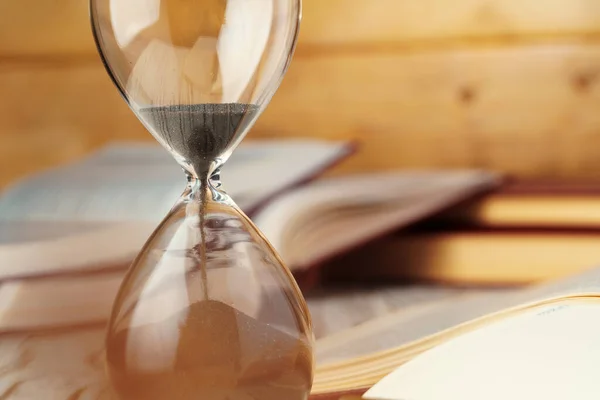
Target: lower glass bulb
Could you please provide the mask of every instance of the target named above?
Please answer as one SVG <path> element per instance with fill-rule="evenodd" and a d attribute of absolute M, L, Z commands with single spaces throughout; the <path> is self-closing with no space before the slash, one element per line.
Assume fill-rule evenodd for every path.
<path fill-rule="evenodd" d="M 251 222 L 226 196 L 209 185 L 195 183 L 186 192 L 150 238 L 130 269 L 117 296 L 107 334 L 106 347 L 107 370 L 113 391 L 119 399 L 170 400 L 304 400 L 308 398 L 313 379 L 312 328 L 306 304 L 292 276 L 270 245 Z"/>

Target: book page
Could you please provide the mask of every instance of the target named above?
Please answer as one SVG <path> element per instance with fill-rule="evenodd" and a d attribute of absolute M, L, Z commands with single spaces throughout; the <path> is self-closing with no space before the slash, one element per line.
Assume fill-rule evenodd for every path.
<path fill-rule="evenodd" d="M 103 377 L 87 370 L 79 364 L 87 365 L 89 358 L 101 357 L 101 353 L 96 354 L 94 349 L 101 349 L 101 332 L 93 341 L 89 335 L 87 325 L 99 323 L 109 312 L 109 306 L 119 283 L 119 275 L 115 274 L 102 277 L 86 276 L 7 282 L 0 285 L 1 312 L 5 332 L 29 332 L 24 336 L 31 336 L 32 332 L 39 332 L 29 339 L 26 346 L 20 345 L 17 339 L 24 335 L 4 335 L 0 340 L 3 356 L 17 360 L 25 354 L 36 359 L 24 368 L 16 368 L 0 382 L 5 383 L 26 379 L 11 398 L 31 398 L 32 389 L 51 386 L 61 393 L 67 393 L 64 398 L 77 391 L 99 390 L 95 380 Z M 345 342 L 343 338 L 349 334 L 345 332 L 317 340 L 318 366 L 314 390 L 321 390 L 323 379 L 330 379 L 322 355 L 324 341 L 340 342 L 347 356 L 353 354 L 348 348 L 354 347 L 363 355 L 377 348 L 382 349 L 403 344 L 398 339 L 407 341 L 422 339 L 424 335 L 438 332 L 445 327 L 454 327 L 464 319 L 475 318 L 503 308 L 518 305 L 531 300 L 563 294 L 599 291 L 600 270 L 593 270 L 577 277 L 536 288 L 506 292 L 499 290 L 492 293 L 476 294 L 445 292 L 427 292 L 390 293 L 389 302 L 398 302 L 399 309 L 391 318 L 383 317 L 348 330 L 360 334 Z M 361 371 L 377 365 L 376 374 L 383 376 L 400 364 L 397 358 L 386 361 L 386 357 L 374 356 L 358 364 L 357 376 L 364 376 L 371 384 L 378 381 Z M 330 313 L 350 313 L 359 312 L 357 302 L 350 302 L 351 308 L 331 308 L 312 302 L 316 321 Z M 69 351 L 69 358 L 58 368 L 52 367 L 56 360 L 55 343 L 63 343 L 60 351 Z M 422 346 L 407 352 L 406 361 L 427 348 Z M 333 379 L 345 378 L 344 371 L 332 369 Z M 80 327 L 85 328 L 83 333 L 72 332 Z M 432 293 L 429 302 L 425 296 Z M 81 343 L 79 338 L 88 337 Z M 365 329 L 373 326 L 378 329 Z"/>
<path fill-rule="evenodd" d="M 28 278 L 41 278 L 57 275 L 85 273 L 115 269 L 125 269 L 143 246 L 156 226 L 148 222 L 136 222 L 134 223 L 103 225 L 87 229 L 76 227 L 73 232 L 66 232 L 66 226 L 61 226 L 64 230 L 63 235 L 57 236 L 55 231 L 45 232 L 46 237 L 33 239 L 21 230 L 21 240 L 15 243 L 9 240 L 8 244 L 0 244 L 0 281 Z M 0 222 L 0 227 L 10 236 L 13 224 Z M 36 223 L 27 223 L 28 228 L 36 228 Z M 37 230 L 33 230 L 33 235 L 37 236 Z"/>
<path fill-rule="evenodd" d="M 103 325 L 107 322 L 119 287 L 125 274 L 125 270 L 93 275 L 62 277 L 21 281 L 7 282 L 0 285 L 0 334 L 20 332 L 30 334 L 35 332 L 65 329 L 93 324 Z"/>
<path fill-rule="evenodd" d="M 0 334 L 14 331 L 31 332 L 104 322 L 108 320 L 113 302 L 126 270 L 125 266 L 120 269 L 97 272 L 48 276 L 40 278 L 11 280 L 0 284 Z M 386 287 L 379 286 L 369 287 L 340 288 L 306 294 L 306 301 L 312 316 L 315 336 L 320 338 L 343 331 L 363 322 L 400 310 L 412 309 L 421 305 L 452 300 L 473 290 L 424 285 L 391 285 Z"/>
<path fill-rule="evenodd" d="M 421 308 L 427 305 L 451 301 L 468 293 L 479 292 L 475 289 L 455 288 L 436 285 L 416 284 L 406 285 L 398 284 L 390 285 L 375 285 L 328 287 L 310 291 L 305 296 L 312 318 L 315 337 L 319 339 L 345 331 L 360 324 L 391 313 L 404 313 L 416 308 Z"/>
<path fill-rule="evenodd" d="M 409 346 L 420 339 L 443 334 L 445 331 L 500 311 L 552 298 L 587 294 L 600 296 L 600 268 L 593 268 L 585 272 L 568 278 L 520 289 L 502 289 L 467 295 L 448 301 L 444 301 L 407 312 L 400 311 L 378 318 L 318 341 L 316 345 L 316 358 L 320 364 L 327 364 L 403 346 Z"/>
<path fill-rule="evenodd" d="M 116 144 L 105 148 L 78 162 L 37 174 L 6 189 L 0 197 L 0 280 L 51 274 L 96 270 L 130 262 L 185 188 L 185 175 L 166 150 L 156 145 L 140 144 Z M 225 188 L 231 187 L 234 200 L 247 212 L 251 212 L 280 192 L 315 177 L 325 169 L 349 154 L 351 148 L 347 143 L 310 140 L 261 140 L 242 145 L 233 155 L 224 172 Z"/>
<path fill-rule="evenodd" d="M 477 194 L 495 187 L 500 181 L 496 174 L 478 170 L 432 171 L 414 170 L 363 174 L 325 179 L 291 192 L 274 200 L 268 207 L 255 215 L 254 221 L 287 263 L 295 269 L 309 268 L 318 261 L 327 258 L 387 233 L 400 229 Z"/>
<path fill-rule="evenodd" d="M 0 242 L 0 279 L 104 268 L 106 263 L 120 263 L 132 260 L 163 216 L 159 211 L 161 203 L 167 209 L 163 184 L 156 184 L 154 175 L 134 179 L 135 174 L 154 169 L 162 171 L 161 156 L 147 148 L 134 148 L 134 164 L 128 164 L 126 149 L 118 147 L 84 161 L 85 167 L 50 173 L 48 180 L 40 183 L 41 187 L 26 182 L 0 199 L 0 231 L 5 243 Z M 295 190 L 283 197 L 286 207 L 281 208 L 276 201 L 263 208 L 252 220 L 281 254 L 284 261 L 294 271 L 309 267 L 316 259 L 326 257 L 393 229 L 398 229 L 496 183 L 495 175 L 481 172 L 442 172 L 420 173 L 403 172 L 392 174 L 374 174 L 351 178 L 330 179 Z M 289 179 L 299 180 L 307 177 L 313 165 L 296 163 L 291 156 L 286 157 L 291 166 L 288 174 L 273 172 L 267 183 L 255 183 L 251 175 L 269 177 L 269 172 L 260 173 L 271 161 L 260 161 L 263 157 L 248 150 L 246 157 L 259 157 L 255 160 L 238 161 L 238 190 L 252 201 L 246 204 L 251 208 L 259 205 L 265 193 L 253 192 L 268 183 L 274 191 L 289 188 Z M 303 254 L 309 254 L 309 259 L 298 259 L 281 247 L 288 232 L 283 227 L 305 216 L 310 210 L 311 220 L 293 230 L 294 242 L 305 243 Z M 360 208 L 360 218 L 341 217 L 337 224 L 321 222 L 332 214 L 325 212 L 337 208 L 344 210 Z M 53 236 L 47 231 L 41 236 L 38 226 L 50 227 L 54 221 L 62 234 Z M 258 145 L 258 151 L 280 153 L 274 148 L 282 145 L 275 143 L 269 151 L 269 144 Z M 131 176 L 119 173 L 122 162 L 126 164 Z M 77 234 L 64 233 L 65 229 L 72 223 Z M 336 157 L 324 154 L 333 148 L 326 147 L 321 157 L 331 160 Z M 377 198 L 372 198 L 371 194 L 378 187 L 383 193 Z M 343 229 L 325 234 L 321 230 L 335 227 Z M 20 221 L 29 226 L 29 232 L 17 227 Z M 325 235 L 314 243 L 314 231 Z M 86 170 L 93 173 L 93 182 L 88 182 Z M 22 241 L 13 239 L 14 226 Z M 28 232 L 39 239 L 22 237 Z M 295 144 L 294 151 L 302 150 L 302 145 Z M 173 193 L 170 204 L 180 196 Z M 162 195 L 152 196 L 152 190 L 157 190 Z M 310 224 L 319 223 L 318 229 Z M 129 181 L 138 182 L 133 187 Z M 288 199 L 294 200 L 291 207 Z M 91 225 L 86 231 L 85 224 Z"/>
<path fill-rule="evenodd" d="M 554 400 L 572 399 L 583 400 L 592 400 L 600 397 L 600 389 L 597 378 L 597 366 L 600 361 L 600 348 L 597 344 L 600 336 L 600 298 L 569 300 L 531 309 L 483 327 L 442 344 L 408 362 L 384 378 L 364 395 L 364 399 L 379 400 L 502 400 L 506 399 L 521 400 L 537 399 Z"/>
<path fill-rule="evenodd" d="M 157 223 L 163 218 L 185 189 L 186 181 L 185 174 L 168 152 L 157 145 L 124 143 L 108 146 L 80 161 L 36 174 L 7 188 L 0 196 L 0 221 L 72 221 L 96 223 L 101 222 L 147 221 Z M 347 143 L 297 139 L 299 140 L 263 140 L 244 143 L 237 149 L 223 168 L 222 175 L 223 187 L 244 211 L 249 212 L 279 192 L 314 177 L 349 154 L 352 148 Z"/>

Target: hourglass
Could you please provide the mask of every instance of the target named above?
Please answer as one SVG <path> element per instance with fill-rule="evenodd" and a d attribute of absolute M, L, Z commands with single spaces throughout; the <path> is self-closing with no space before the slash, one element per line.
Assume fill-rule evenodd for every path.
<path fill-rule="evenodd" d="M 92 24 L 98 48 L 109 74 L 132 110 L 155 138 L 172 154 L 187 176 L 187 186 L 168 214 L 152 234 L 127 273 L 115 300 L 106 338 L 106 370 L 114 392 L 119 399 L 286 400 L 306 400 L 310 391 L 313 373 L 312 334 L 309 313 L 298 286 L 270 244 L 220 186 L 220 169 L 259 116 L 277 88 L 289 64 L 296 42 L 301 10 L 300 0 L 91 0 Z"/>

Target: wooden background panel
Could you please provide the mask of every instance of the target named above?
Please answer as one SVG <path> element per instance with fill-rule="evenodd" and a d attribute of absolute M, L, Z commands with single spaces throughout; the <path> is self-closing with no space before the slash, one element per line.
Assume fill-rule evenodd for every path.
<path fill-rule="evenodd" d="M 100 63 L 81 65 L 5 63 L 0 64 L 0 92 L 7 95 L 0 96 L 0 187 L 14 179 L 35 171 L 78 158 L 107 142 L 114 139 L 150 140 L 151 138 L 120 97 Z"/>
<path fill-rule="evenodd" d="M 440 0 L 304 0 L 304 16 L 298 51 L 285 80 L 266 112 L 251 133 L 250 138 L 307 136 L 331 139 L 358 139 L 364 150 L 337 172 L 341 173 L 403 167 L 484 167 L 530 176 L 598 176 L 600 172 L 599 152 L 600 120 L 600 1 L 594 0 L 460 0 L 450 3 Z M 113 139 L 153 140 L 121 100 L 101 66 L 89 30 L 86 0 L 7 0 L 0 3 L 0 187 L 24 174 L 79 157 Z"/>
<path fill-rule="evenodd" d="M 51 57 L 70 56 L 94 56 L 95 47 L 90 26 L 88 12 L 88 0 L 1 0 L 0 5 L 0 58 L 29 57 L 38 56 Z"/>
<path fill-rule="evenodd" d="M 282 135 L 304 135 L 337 139 L 348 137 L 358 139 L 363 143 L 363 152 L 346 166 L 347 170 L 384 169 L 399 167 L 476 167 L 491 168 L 522 175 L 551 176 L 600 175 L 600 147 L 588 145 L 600 140 L 600 71 L 600 46 L 534 46 L 458 51 L 440 51 L 415 54 L 380 54 L 363 57 L 359 55 L 341 55 L 311 59 L 296 59 L 279 91 L 256 128 L 265 134 Z"/>
<path fill-rule="evenodd" d="M 575 45 L 510 47 L 494 49 L 425 52 L 408 54 L 382 53 L 367 57 L 352 54 L 295 59 L 278 92 L 249 137 L 312 137 L 336 140 L 355 139 L 362 143 L 362 151 L 340 169 L 340 173 L 408 167 L 483 167 L 528 176 L 600 176 L 600 134 L 600 44 L 596 46 Z M 77 157 L 111 140 L 153 140 L 127 107 L 99 63 L 73 66 L 5 63 L 0 69 L 0 89 L 13 95 L 0 97 L 0 120 L 3 126 L 0 153 L 0 182 L 6 183 L 11 177 Z"/>
<path fill-rule="evenodd" d="M 594 36 L 600 33 L 600 2 L 592 0 L 458 0 L 449 2 L 445 0 L 304 0 L 304 16 L 301 34 L 301 44 L 355 45 L 359 44 L 404 42 L 411 46 L 417 46 L 423 42 L 494 38 L 518 40 L 526 40 L 532 38 L 553 38 L 559 36 Z"/>
<path fill-rule="evenodd" d="M 299 53 L 316 50 L 323 46 L 329 50 L 339 50 L 340 45 L 352 47 L 370 45 L 403 44 L 414 47 L 435 42 L 471 39 L 508 39 L 512 40 L 551 39 L 577 36 L 579 40 L 600 35 L 600 2 L 592 0 L 456 0 L 450 3 L 445 0 L 303 0 L 304 16 L 300 36 Z M 96 57 L 89 23 L 87 0 L 3 0 L 0 4 L 0 56 L 53 56 L 62 55 Z"/>

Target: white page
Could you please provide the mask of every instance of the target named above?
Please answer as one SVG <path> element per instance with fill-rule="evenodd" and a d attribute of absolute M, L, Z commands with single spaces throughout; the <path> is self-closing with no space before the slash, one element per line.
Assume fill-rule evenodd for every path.
<path fill-rule="evenodd" d="M 545 306 L 509 318 L 468 333 L 428 351 L 402 366 L 382 380 L 367 392 L 363 398 L 377 400 L 529 400 L 533 399 L 556 400 L 594 400 L 600 398 L 600 383 L 597 372 L 600 361 L 600 302 L 578 302 L 574 300 L 569 302 Z"/>

